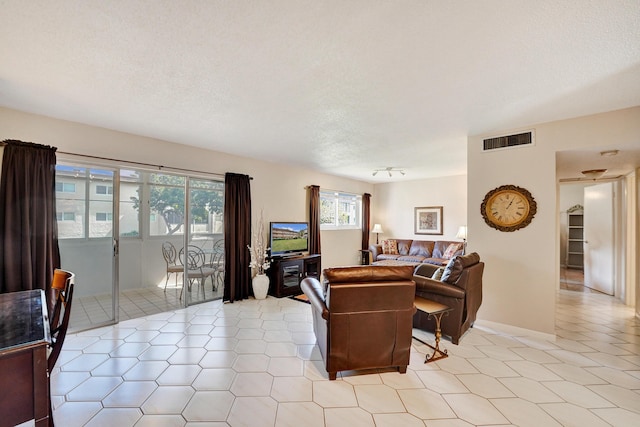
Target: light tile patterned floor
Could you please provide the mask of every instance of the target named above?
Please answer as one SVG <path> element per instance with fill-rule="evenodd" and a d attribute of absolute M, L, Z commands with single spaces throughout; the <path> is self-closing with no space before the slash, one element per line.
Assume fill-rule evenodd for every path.
<path fill-rule="evenodd" d="M 119 320 L 122 321 L 178 309 L 184 307 L 181 294 L 182 282 L 174 286 L 171 282 L 165 291 L 163 287 L 149 287 L 122 291 L 119 295 Z M 87 296 L 74 298 L 70 323 L 70 329 L 76 331 L 88 329 L 108 322 L 112 319 L 113 305 L 111 293 L 97 296 Z M 219 283 L 215 288 L 207 281 L 206 286 L 200 288 L 197 283 L 192 286 L 191 293 L 187 292 L 193 303 L 223 298 L 223 287 Z"/>
<path fill-rule="evenodd" d="M 218 301 L 125 321 L 117 325 L 69 335 L 51 379 L 55 419 L 57 426 L 199 426 L 203 427 L 342 426 L 356 427 L 437 426 L 640 426 L 640 323 L 633 315 L 633 310 L 602 294 L 558 291 L 557 338 L 554 342 L 530 336 L 514 336 L 477 325 L 463 337 L 459 346 L 443 341 L 452 356 L 432 364 L 423 364 L 427 348 L 415 340 L 409 370 L 403 375 L 393 371 L 340 373 L 337 381 L 328 381 L 312 332 L 310 306 L 288 299 L 247 300 L 228 305 Z M 414 331 L 429 340 L 432 335 Z"/>

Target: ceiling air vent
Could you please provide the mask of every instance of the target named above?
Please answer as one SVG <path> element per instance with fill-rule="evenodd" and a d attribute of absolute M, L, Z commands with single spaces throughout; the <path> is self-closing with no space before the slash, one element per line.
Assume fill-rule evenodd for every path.
<path fill-rule="evenodd" d="M 534 136 L 533 131 L 530 131 L 512 135 L 502 136 L 485 139 L 483 141 L 483 151 L 486 151 L 498 149 L 512 148 L 520 146 L 532 145 L 534 142 Z"/>

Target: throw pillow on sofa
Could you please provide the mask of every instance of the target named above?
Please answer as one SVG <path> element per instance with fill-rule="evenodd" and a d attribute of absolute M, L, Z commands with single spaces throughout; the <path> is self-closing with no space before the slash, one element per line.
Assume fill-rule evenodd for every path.
<path fill-rule="evenodd" d="M 444 253 L 443 256 L 444 259 L 450 259 L 454 256 L 457 251 L 459 251 L 462 245 L 458 243 L 451 243 L 447 248 Z"/>
<path fill-rule="evenodd" d="M 383 254 L 391 254 L 396 255 L 398 254 L 398 250 L 397 241 L 392 239 L 387 239 L 389 240 L 383 240 L 382 243 L 382 248 Z"/>
<path fill-rule="evenodd" d="M 444 273 L 444 268 L 442 267 L 440 267 L 436 269 L 431 278 L 434 280 L 436 280 L 441 281 L 443 273 Z"/>

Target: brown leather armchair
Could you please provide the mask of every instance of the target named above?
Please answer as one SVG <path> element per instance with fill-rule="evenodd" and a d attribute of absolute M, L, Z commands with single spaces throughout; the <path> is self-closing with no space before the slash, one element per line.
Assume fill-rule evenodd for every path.
<path fill-rule="evenodd" d="M 300 286 L 312 305 L 313 324 L 318 346 L 323 357 L 330 380 L 336 380 L 337 371 L 393 367 L 397 367 L 400 373 L 405 373 L 409 363 L 412 335 L 412 322 L 415 311 L 414 303 L 415 289 L 412 266 L 356 266 L 325 269 L 323 273 L 325 281 L 324 287 L 316 278 L 305 278 Z"/>
<path fill-rule="evenodd" d="M 478 254 L 474 253 L 454 257 L 444 269 L 442 279 L 438 280 L 431 278 L 439 267 L 433 265 L 422 264 L 415 268 L 414 279 L 416 286 L 416 295 L 452 307 L 452 311 L 442 317 L 441 328 L 442 334 L 451 337 L 452 343 L 457 345 L 462 336 L 475 322 L 477 312 L 482 302 L 482 278 L 484 266 Z M 419 312 L 415 316 L 413 326 L 420 329 L 431 331 L 435 331 L 435 322 L 433 318 L 429 319 L 426 313 Z"/>

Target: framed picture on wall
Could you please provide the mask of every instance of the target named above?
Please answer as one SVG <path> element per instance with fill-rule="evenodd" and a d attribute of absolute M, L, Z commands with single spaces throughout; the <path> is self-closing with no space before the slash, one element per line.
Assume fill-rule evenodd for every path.
<path fill-rule="evenodd" d="M 434 207 L 416 207 L 414 210 L 414 230 L 415 234 L 439 235 L 443 234 L 443 206 L 436 206 Z"/>

